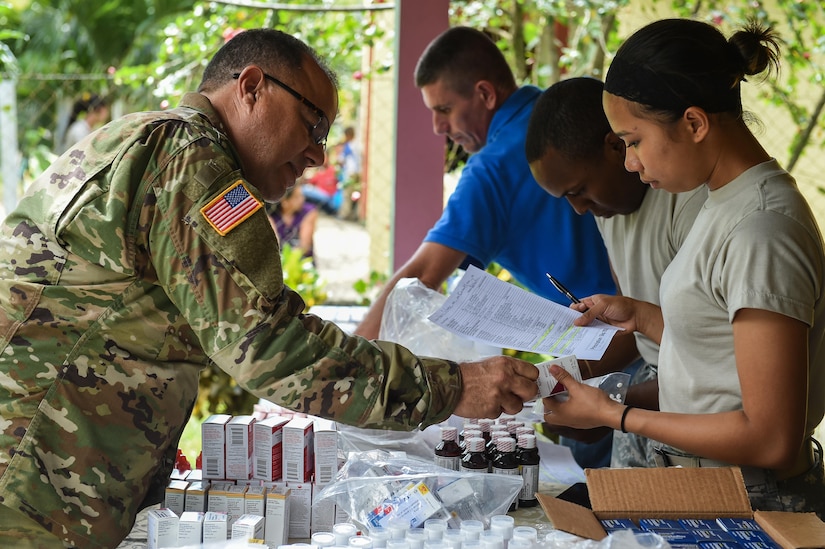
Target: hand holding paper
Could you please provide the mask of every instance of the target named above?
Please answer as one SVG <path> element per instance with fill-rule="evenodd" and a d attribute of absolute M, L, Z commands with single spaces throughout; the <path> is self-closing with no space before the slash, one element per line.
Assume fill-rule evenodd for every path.
<path fill-rule="evenodd" d="M 560 356 L 574 354 L 580 359 L 597 360 L 601 358 L 615 333 L 621 329 L 596 320 L 586 327 L 573 323 L 580 316 L 578 312 L 526 291 L 514 285 L 499 279 L 475 267 L 470 267 L 442 306 L 429 316 L 429 320 L 452 332 L 499 347 Z"/>

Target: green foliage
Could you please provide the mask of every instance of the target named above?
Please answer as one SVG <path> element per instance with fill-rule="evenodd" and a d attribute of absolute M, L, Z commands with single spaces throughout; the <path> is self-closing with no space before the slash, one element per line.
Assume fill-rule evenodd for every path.
<path fill-rule="evenodd" d="M 697 18 L 716 25 L 728 36 L 748 21 L 757 21 L 771 26 L 782 37 L 782 73 L 777 77 L 767 79 L 766 92 L 762 94 L 765 101 L 784 108 L 796 125 L 796 134 L 788 146 L 789 159 L 782 163 L 790 173 L 808 146 L 821 147 L 825 144 L 825 139 L 815 140 L 816 134 L 823 135 L 825 128 L 822 112 L 825 106 L 825 7 L 822 2 L 803 2 L 796 0 L 755 0 L 747 2 L 729 2 L 718 0 L 673 0 L 670 4 L 678 16 Z M 802 85 L 813 85 L 820 93 L 813 103 L 804 95 L 799 93 Z"/>
<path fill-rule="evenodd" d="M 628 4 L 628 0 L 579 0 L 572 2 L 561 0 L 510 0 L 494 3 L 477 0 L 453 0 L 450 4 L 451 23 L 466 25 L 485 30 L 497 43 L 513 67 L 518 81 L 546 87 L 564 77 L 585 75 L 602 76 L 606 55 L 618 44 L 617 25 L 617 12 Z"/>
<path fill-rule="evenodd" d="M 285 284 L 297 292 L 304 300 L 307 310 L 313 306 L 325 303 L 327 296 L 325 289 L 327 283 L 322 279 L 311 258 L 304 257 L 301 249 L 293 248 L 288 244 L 284 244 L 281 251 L 283 275 Z"/>
<path fill-rule="evenodd" d="M 381 288 L 385 285 L 388 278 L 387 274 L 378 272 L 374 270 L 370 272 L 367 280 L 360 279 L 355 282 L 352 287 L 358 293 L 359 297 L 358 305 L 362 305 L 366 306 L 371 304 L 375 297 L 380 291 Z"/>

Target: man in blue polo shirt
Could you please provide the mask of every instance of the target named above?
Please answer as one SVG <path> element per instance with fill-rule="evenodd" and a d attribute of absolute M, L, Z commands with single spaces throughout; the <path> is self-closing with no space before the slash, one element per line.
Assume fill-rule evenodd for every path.
<path fill-rule="evenodd" d="M 570 302 L 552 287 L 544 273 L 550 273 L 575 294 L 616 293 L 606 251 L 592 215 L 578 216 L 563 199 L 555 198 L 542 190 L 534 180 L 525 156 L 524 147 L 530 113 L 542 90 L 533 86 L 518 87 L 511 69 L 494 42 L 481 32 L 467 27 L 455 27 L 446 31 L 430 43 L 418 62 L 414 76 L 425 104 L 432 111 L 435 134 L 447 136 L 471 155 L 441 217 L 429 232 L 416 252 L 391 278 L 355 332 L 369 338 L 377 338 L 386 297 L 401 278 L 415 277 L 431 288 L 438 288 L 459 267 L 471 261 L 484 268 L 493 261 L 507 269 L 517 281 L 536 294 L 566 305 Z M 580 465 L 591 467 L 608 466 L 610 456 L 609 447 L 605 458 L 603 450 L 597 461 L 576 455 Z"/>

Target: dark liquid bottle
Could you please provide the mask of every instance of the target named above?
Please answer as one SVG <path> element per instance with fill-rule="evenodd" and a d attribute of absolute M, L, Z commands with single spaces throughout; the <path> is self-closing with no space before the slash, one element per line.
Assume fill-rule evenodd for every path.
<path fill-rule="evenodd" d="M 524 434 L 518 437 L 516 456 L 523 482 L 523 486 L 518 498 L 518 503 L 519 507 L 532 507 L 538 504 L 536 494 L 538 490 L 539 478 L 539 468 L 540 458 L 536 444 L 536 439 L 535 435 L 529 434 Z"/>
<path fill-rule="evenodd" d="M 459 443 L 463 456 L 467 451 L 467 440 L 474 437 L 483 438 L 482 432 L 477 429 L 465 429 L 464 434 L 464 438 Z"/>
<path fill-rule="evenodd" d="M 478 420 L 478 424 L 482 432 L 483 437 L 485 440 L 485 444 L 490 442 L 491 438 L 491 432 L 494 421 L 490 419 L 483 418 Z"/>
<path fill-rule="evenodd" d="M 436 446 L 434 460 L 436 465 L 448 469 L 458 471 L 462 452 L 456 440 L 457 436 L 457 429 L 454 427 L 444 427 L 441 429 L 442 435 L 442 441 Z"/>
<path fill-rule="evenodd" d="M 460 462 L 460 467 L 462 471 L 482 472 L 487 472 L 489 467 L 489 463 L 486 456 L 484 439 L 481 437 L 472 437 L 465 440 L 465 445 L 467 449 Z"/>
<path fill-rule="evenodd" d="M 509 436 L 509 434 L 506 430 L 502 428 L 498 428 L 491 431 L 491 439 L 487 442 L 486 447 L 486 451 L 488 460 L 491 464 L 491 472 L 492 470 L 492 463 L 497 452 L 497 439 L 503 437 Z"/>
<path fill-rule="evenodd" d="M 497 451 L 494 457 L 492 468 L 492 472 L 497 474 L 514 475 L 519 475 L 519 467 L 515 451 L 515 443 L 514 439 L 505 436 L 497 439 Z M 518 507 L 518 496 L 511 505 L 508 511 L 515 511 Z"/>

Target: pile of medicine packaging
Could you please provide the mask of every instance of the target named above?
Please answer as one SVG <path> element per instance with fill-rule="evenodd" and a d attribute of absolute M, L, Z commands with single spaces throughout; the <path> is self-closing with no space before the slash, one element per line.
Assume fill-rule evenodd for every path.
<path fill-rule="evenodd" d="M 289 539 L 308 539 L 312 534 L 334 533 L 333 526 L 348 528 L 349 516 L 330 499 L 322 499 L 313 506 L 313 496 L 334 480 L 343 460 L 339 451 L 338 433 L 334 422 L 297 414 L 290 416 L 273 412 L 262 414 L 250 415 L 215 414 L 205 420 L 201 426 L 202 447 L 198 468 L 188 471 L 175 470 L 167 487 L 163 508 L 150 510 L 148 517 L 149 548 L 175 547 L 241 539 L 262 540 L 272 548 L 288 544 Z M 464 430 L 482 429 L 485 439 L 506 421 L 514 432 L 514 417 L 506 416 L 497 421 L 482 422 L 481 428 L 467 421 Z M 421 524 L 401 520 L 396 522 L 415 532 L 422 531 Z M 379 533 L 386 520 L 371 524 Z M 481 521 L 464 519 L 466 529 Z M 435 521 L 442 520 L 434 513 L 429 516 Z M 391 499 L 398 500 L 397 493 Z"/>
<path fill-rule="evenodd" d="M 650 532 L 658 534 L 674 549 L 781 549 L 759 525 L 755 520 L 736 518 L 720 518 L 714 519 L 639 519 L 638 524 L 629 519 L 606 519 L 601 521 L 604 528 L 609 533 L 627 529 L 636 532 Z"/>
<path fill-rule="evenodd" d="M 259 420 L 260 416 L 216 414 L 206 419 L 201 426 L 202 443 L 201 468 L 188 471 L 175 470 L 167 487 L 163 507 L 151 510 L 147 516 L 148 548 L 177 547 L 240 539 L 264 540 L 271 548 L 286 544 L 289 538 L 309 538 L 314 531 L 330 531 L 335 523 L 347 521 L 347 517 L 328 499 L 312 507 L 312 495 L 333 481 L 340 465 L 338 450 L 338 433 L 333 422 L 296 414 L 290 418 L 272 413 Z"/>

